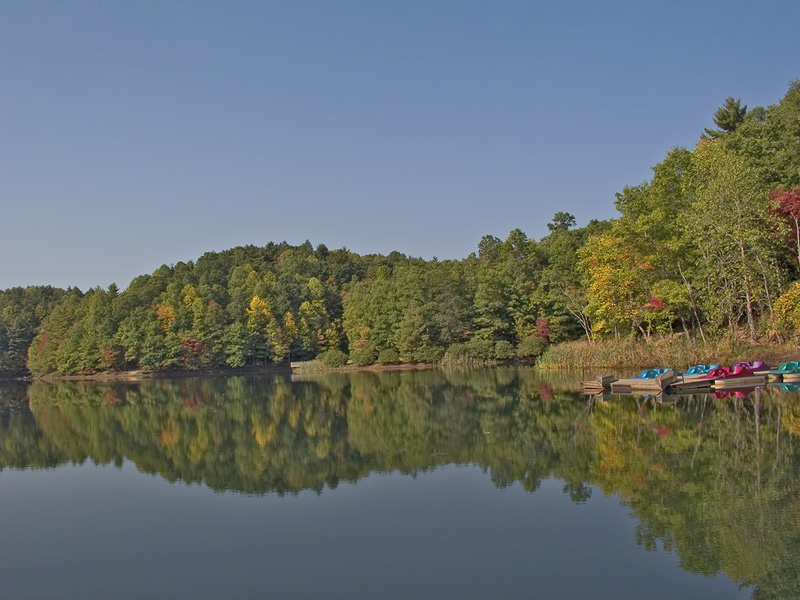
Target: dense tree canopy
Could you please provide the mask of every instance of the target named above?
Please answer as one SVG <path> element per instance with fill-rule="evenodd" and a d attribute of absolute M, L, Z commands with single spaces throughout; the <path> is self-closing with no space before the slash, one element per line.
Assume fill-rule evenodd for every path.
<path fill-rule="evenodd" d="M 800 81 L 794 81 L 779 104 L 749 109 L 731 96 L 712 117 L 719 130 L 707 130 L 694 149 L 673 148 L 653 170 L 652 180 L 625 187 L 616 197 L 617 219 L 576 228 L 575 216 L 559 210 L 548 225 L 549 234 L 537 241 L 515 228 L 504 240 L 489 234 L 478 241 L 476 252 L 461 260 L 425 260 L 396 253 L 360 256 L 344 248 L 332 250 L 323 245 L 275 243 L 207 253 L 197 260 L 168 265 L 134 279 L 126 289 L 59 290 L 47 287 L 0 291 L 0 373 L 77 374 L 128 369 L 189 369 L 231 367 L 310 359 L 329 351 L 344 352 L 357 364 L 436 361 L 445 358 L 483 361 L 539 355 L 549 344 L 579 338 L 687 334 L 745 336 L 751 339 L 787 337 L 797 331 L 786 323 L 800 323 L 795 302 L 781 299 L 800 276 Z"/>

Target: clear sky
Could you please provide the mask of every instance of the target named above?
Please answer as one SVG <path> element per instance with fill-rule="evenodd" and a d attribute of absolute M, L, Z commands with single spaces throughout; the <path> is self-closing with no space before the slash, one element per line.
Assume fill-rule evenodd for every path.
<path fill-rule="evenodd" d="M 464 258 L 486 233 L 505 238 L 514 227 L 539 240 L 555 211 L 572 212 L 579 223 L 614 217 L 614 193 L 651 177 L 650 169 L 674 146 L 692 147 L 728 95 L 750 106 L 776 104 L 800 72 L 797 38 L 800 4 L 797 0 L 748 2 L 732 0 L 603 2 L 470 0 L 170 1 L 78 1 L 5 0 L 0 3 L 0 289 L 21 285 L 126 286 L 135 275 L 238 245 L 309 241 L 364 253 L 397 251 L 426 258 Z"/>

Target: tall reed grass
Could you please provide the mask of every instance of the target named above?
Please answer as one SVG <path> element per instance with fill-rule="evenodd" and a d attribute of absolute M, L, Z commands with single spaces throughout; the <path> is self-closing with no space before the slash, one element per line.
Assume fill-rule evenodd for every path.
<path fill-rule="evenodd" d="M 667 338 L 650 340 L 634 339 L 568 342 L 550 347 L 537 361 L 537 368 L 545 370 L 600 368 L 632 368 L 669 367 L 679 369 L 696 364 L 715 364 L 728 365 L 745 360 L 763 360 L 771 365 L 800 358 L 800 348 L 793 344 L 770 345 L 747 344 L 739 339 L 724 338 L 706 343 L 681 336 Z"/>

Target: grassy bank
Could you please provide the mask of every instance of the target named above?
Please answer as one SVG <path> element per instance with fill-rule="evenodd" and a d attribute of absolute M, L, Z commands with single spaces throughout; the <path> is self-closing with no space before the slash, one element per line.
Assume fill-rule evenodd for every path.
<path fill-rule="evenodd" d="M 762 360 L 771 365 L 777 365 L 783 362 L 800 359 L 800 348 L 795 344 L 749 344 L 738 340 L 724 339 L 706 343 L 681 337 L 674 337 L 648 341 L 639 339 L 596 341 L 579 341 L 569 342 L 550 347 L 537 361 L 537 367 L 543 370 L 600 368 L 632 368 L 665 367 L 684 368 L 696 364 L 715 364 L 728 365 L 742 361 Z"/>
<path fill-rule="evenodd" d="M 415 371 L 432 369 L 436 366 L 431 363 L 418 363 L 382 365 L 378 364 L 364 365 L 348 364 L 341 366 L 331 366 L 325 365 L 321 360 L 312 360 L 303 362 L 292 363 L 292 372 L 298 374 L 325 373 L 340 373 L 370 371 L 374 372 L 383 371 Z"/>
<path fill-rule="evenodd" d="M 260 375 L 266 373 L 275 373 L 286 374 L 290 372 L 289 364 L 250 365 L 236 368 L 229 367 L 188 370 L 179 369 L 147 371 L 149 370 L 112 371 L 74 375 L 64 375 L 52 374 L 36 377 L 30 375 L 19 380 L 26 381 L 47 381 L 51 382 L 66 381 L 92 381 L 105 382 L 138 381 L 146 379 L 165 379 L 203 377 L 213 377 L 239 375 Z"/>

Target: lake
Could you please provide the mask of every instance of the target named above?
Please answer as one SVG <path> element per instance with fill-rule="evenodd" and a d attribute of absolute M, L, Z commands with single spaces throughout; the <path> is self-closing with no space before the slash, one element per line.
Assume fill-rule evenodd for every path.
<path fill-rule="evenodd" d="M 331 374 L 294 380 L 283 375 L 148 380 L 138 383 L 40 383 L 0 387 L 0 599 L 55 598 L 455 598 L 628 599 L 800 598 L 800 394 L 775 387 L 745 395 L 680 397 L 670 404 L 632 395 L 590 400 L 577 393 L 581 374 L 544 376 L 531 369 L 501 368 L 481 371 Z"/>

